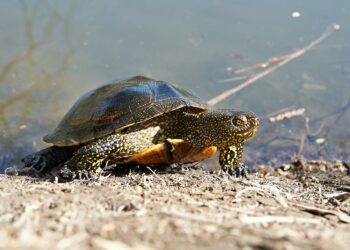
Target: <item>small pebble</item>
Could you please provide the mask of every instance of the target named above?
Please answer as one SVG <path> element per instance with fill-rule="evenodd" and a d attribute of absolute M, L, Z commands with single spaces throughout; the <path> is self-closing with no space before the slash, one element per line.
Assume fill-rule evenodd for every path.
<path fill-rule="evenodd" d="M 4 172 L 6 174 L 4 175 L 9 175 L 14 176 L 18 175 L 18 172 L 16 168 L 14 167 L 9 167 L 7 168 L 6 168 Z"/>
<path fill-rule="evenodd" d="M 315 140 L 316 144 L 320 145 L 325 143 L 326 141 L 326 139 L 324 138 L 318 138 Z"/>
<path fill-rule="evenodd" d="M 297 18 L 301 16 L 301 13 L 296 11 L 294 13 L 293 11 L 291 15 L 292 17 L 293 18 Z"/>
<path fill-rule="evenodd" d="M 340 30 L 341 26 L 338 24 L 334 24 L 333 27 L 334 30 Z"/>

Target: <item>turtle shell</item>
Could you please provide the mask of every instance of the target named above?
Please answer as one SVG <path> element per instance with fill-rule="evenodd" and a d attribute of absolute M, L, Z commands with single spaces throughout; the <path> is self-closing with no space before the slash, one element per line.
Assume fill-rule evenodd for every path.
<path fill-rule="evenodd" d="M 163 81 L 159 81 L 141 76 L 137 76 L 121 81 L 116 81 L 93 90 L 85 94 L 77 101 L 63 118 L 57 127 L 49 134 L 44 137 L 43 141 L 59 146 L 73 146 L 106 136 L 115 132 L 119 132 L 123 129 L 133 125 L 181 108 L 187 107 L 187 110 L 197 113 L 207 110 L 207 105 L 198 97 L 189 91 L 179 87 Z"/>

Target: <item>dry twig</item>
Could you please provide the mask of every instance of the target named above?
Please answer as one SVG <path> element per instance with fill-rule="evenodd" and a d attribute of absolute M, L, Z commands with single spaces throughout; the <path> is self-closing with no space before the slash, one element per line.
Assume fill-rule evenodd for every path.
<path fill-rule="evenodd" d="M 273 123 L 282 121 L 288 119 L 305 115 L 305 108 L 296 108 L 298 109 L 294 109 L 282 112 L 277 114 L 273 116 L 268 117 L 269 122 Z"/>
<path fill-rule="evenodd" d="M 321 34 L 321 36 L 303 48 L 287 55 L 280 57 L 282 59 L 278 63 L 271 67 L 250 78 L 241 84 L 235 87 L 225 91 L 217 96 L 210 99 L 208 102 L 209 105 L 212 106 L 224 100 L 230 96 L 247 87 L 258 80 L 268 75 L 286 64 L 291 61 L 299 57 L 309 51 L 328 37 L 335 31 L 339 30 L 340 26 L 337 24 L 333 24 L 326 28 L 325 32 Z"/>

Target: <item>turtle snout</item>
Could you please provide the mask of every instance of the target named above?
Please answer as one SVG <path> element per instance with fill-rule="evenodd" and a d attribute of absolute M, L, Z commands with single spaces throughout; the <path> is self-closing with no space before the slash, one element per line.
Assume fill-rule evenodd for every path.
<path fill-rule="evenodd" d="M 256 117 L 251 118 L 252 122 L 252 123 L 255 127 L 259 127 L 260 121 L 260 119 L 259 118 L 255 116 Z"/>
<path fill-rule="evenodd" d="M 258 127 L 260 123 L 260 121 L 257 115 L 254 113 L 250 111 L 246 112 L 244 112 L 244 114 L 248 122 L 248 123 L 252 125 L 252 127 Z"/>

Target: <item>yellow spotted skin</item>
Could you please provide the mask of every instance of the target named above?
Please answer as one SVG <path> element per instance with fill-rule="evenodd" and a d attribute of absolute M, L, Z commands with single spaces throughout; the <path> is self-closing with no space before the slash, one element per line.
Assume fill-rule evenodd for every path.
<path fill-rule="evenodd" d="M 254 113 L 229 110 L 209 110 L 196 114 L 190 113 L 185 110 L 179 110 L 162 115 L 143 123 L 135 124 L 118 133 L 114 133 L 88 143 L 72 147 L 60 147 L 54 146 L 25 157 L 23 160 L 26 166 L 29 166 L 41 173 L 49 172 L 56 166 L 60 167 L 59 174 L 64 177 L 71 178 L 81 174 L 96 170 L 102 163 L 110 160 L 119 164 L 126 161 L 130 158 L 145 150 L 149 149 L 158 144 L 163 143 L 168 139 L 179 139 L 184 141 L 188 145 L 195 149 L 194 152 L 200 152 L 206 148 L 215 147 L 220 151 L 219 162 L 223 170 L 232 175 L 241 176 L 246 176 L 247 172 L 246 167 L 242 164 L 243 146 L 245 141 L 254 135 L 259 125 L 259 120 Z M 166 160 L 163 164 L 171 163 Z"/>
<path fill-rule="evenodd" d="M 182 139 L 187 143 L 196 148 L 207 148 L 213 146 L 217 147 L 220 151 L 219 162 L 223 170 L 231 174 L 238 176 L 246 176 L 247 172 L 245 166 L 241 164 L 244 142 L 254 134 L 258 126 L 258 119 L 252 112 L 241 112 L 229 110 L 218 110 L 208 111 L 197 114 L 188 113 L 183 110 L 176 112 L 166 114 L 142 124 L 135 125 L 123 132 L 110 135 L 87 144 L 76 151 L 72 157 L 65 163 L 62 171 L 63 175 L 69 176 L 71 172 L 76 173 L 80 171 L 94 171 L 105 161 L 109 159 L 120 162 L 124 159 L 127 159 L 134 155 L 155 145 L 163 142 L 168 138 Z"/>
<path fill-rule="evenodd" d="M 86 145 L 77 150 L 73 155 L 64 165 L 62 172 L 66 175 L 70 175 L 70 172 L 77 172 L 82 170 L 87 171 L 95 171 L 100 166 L 102 162 L 108 160 L 108 158 L 115 159 L 127 158 L 150 147 L 154 145 L 153 139 L 160 129 L 160 127 L 151 127 L 126 134 L 113 134 Z"/>

